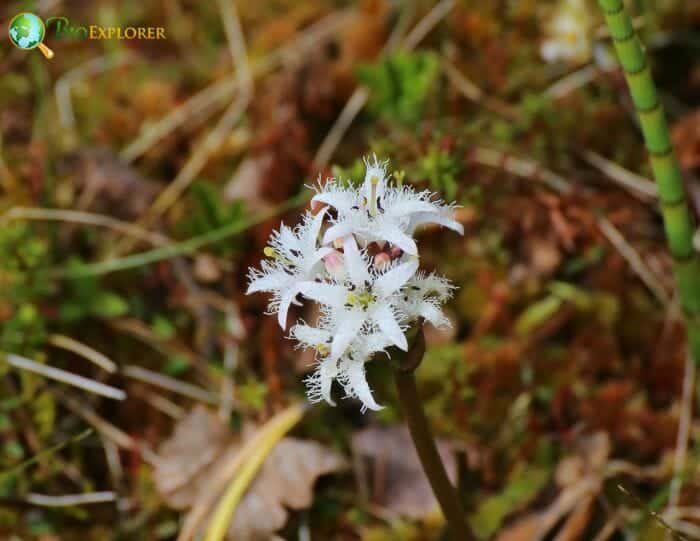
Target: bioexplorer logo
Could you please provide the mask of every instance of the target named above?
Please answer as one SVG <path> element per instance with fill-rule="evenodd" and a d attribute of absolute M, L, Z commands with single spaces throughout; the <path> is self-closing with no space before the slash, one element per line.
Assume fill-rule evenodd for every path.
<path fill-rule="evenodd" d="M 9 26 L 9 33 L 10 41 L 17 47 L 24 50 L 29 50 L 39 48 L 47 59 L 51 59 L 54 55 L 52 50 L 43 44 L 46 32 L 46 28 L 42 19 L 36 15 L 31 13 L 20 13 L 11 20 Z"/>
<path fill-rule="evenodd" d="M 9 28 L 10 41 L 17 47 L 24 50 L 29 50 L 37 48 L 49 59 L 54 56 L 53 51 L 43 43 L 47 33 L 58 39 L 67 38 L 93 40 L 162 40 L 167 39 L 165 28 L 149 26 L 113 26 L 107 27 L 99 25 L 73 25 L 67 16 L 55 16 L 48 18 L 45 23 L 38 15 L 26 12 L 17 15 L 10 21 Z"/>

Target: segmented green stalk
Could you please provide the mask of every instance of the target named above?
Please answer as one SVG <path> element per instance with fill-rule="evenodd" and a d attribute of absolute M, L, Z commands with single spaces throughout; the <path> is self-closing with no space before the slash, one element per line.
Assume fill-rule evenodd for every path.
<path fill-rule="evenodd" d="M 680 300 L 687 322 L 689 342 L 695 361 L 700 363 L 700 264 L 693 245 L 694 220 L 689 207 L 679 165 L 674 153 L 664 113 L 658 97 L 647 60 L 630 18 L 625 12 L 622 0 L 597 0 L 603 12 L 612 38 L 638 115 L 658 190 L 668 244 L 674 261 L 674 272 Z"/>

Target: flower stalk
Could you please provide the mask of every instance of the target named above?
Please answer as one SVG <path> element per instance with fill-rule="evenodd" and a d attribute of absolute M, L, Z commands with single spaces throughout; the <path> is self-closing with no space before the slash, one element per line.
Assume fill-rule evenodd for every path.
<path fill-rule="evenodd" d="M 408 351 L 404 355 L 400 363 L 394 366 L 393 373 L 400 404 L 420 461 L 445 518 L 450 539 L 454 541 L 474 541 L 476 538 L 467 523 L 457 491 L 450 481 L 437 449 L 434 437 L 430 429 L 417 388 L 414 372 L 421 362 L 425 352 L 425 339 L 420 319 L 417 333 Z"/>
<path fill-rule="evenodd" d="M 700 361 L 700 262 L 693 246 L 694 222 L 688 202 L 679 164 L 675 156 L 665 116 L 652 78 L 648 61 L 631 20 L 625 11 L 622 0 L 597 0 L 603 12 L 621 64 L 640 123 L 642 132 L 650 158 L 652 170 L 657 184 L 666 235 L 673 260 L 674 273 L 680 300 L 686 320 L 689 344 L 696 363 Z"/>

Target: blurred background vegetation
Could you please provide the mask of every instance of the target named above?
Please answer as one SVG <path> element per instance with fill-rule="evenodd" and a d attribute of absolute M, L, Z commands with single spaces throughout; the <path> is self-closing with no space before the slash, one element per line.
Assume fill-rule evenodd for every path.
<path fill-rule="evenodd" d="M 389 158 L 396 177 L 459 202 L 463 239 L 430 228 L 420 234 L 423 265 L 446 274 L 460 289 L 449 307 L 452 332 L 428 331 L 428 354 L 417 376 L 440 445 L 480 540 L 700 539 L 699 426 L 693 419 L 693 381 L 650 171 L 631 103 L 595 3 L 582 0 L 416 0 L 201 2 L 191 0 L 3 1 L 0 12 L 3 28 L 20 11 L 68 18 L 73 26 L 163 26 L 166 40 L 90 40 L 46 34 L 54 59 L 0 42 L 0 538 L 11 540 L 183 540 L 183 524 L 202 508 L 201 532 L 222 491 L 237 480 L 236 462 L 279 413 L 304 400 L 302 380 L 314 360 L 293 348 L 273 319 L 264 315 L 266 298 L 244 296 L 246 268 L 258 262 L 269 233 L 281 220 L 293 224 L 319 175 L 360 179 L 364 153 Z M 369 379 L 385 410 L 363 416 L 354 402 L 314 406 L 272 450 L 229 521 L 227 539 L 440 540 L 442 521 L 402 425 L 387 365 L 370 364 Z M 693 0 L 634 0 L 626 3 L 650 55 L 694 206 L 700 202 L 696 175 L 700 162 L 700 2 Z M 63 370 L 64 383 L 46 375 L 46 366 Z"/>

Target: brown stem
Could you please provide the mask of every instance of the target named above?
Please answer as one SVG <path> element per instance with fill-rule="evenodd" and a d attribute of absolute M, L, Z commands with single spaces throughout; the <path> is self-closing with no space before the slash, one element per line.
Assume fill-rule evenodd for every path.
<path fill-rule="evenodd" d="M 400 403 L 415 447 L 425 473 L 446 519 L 449 536 L 452 541 L 475 541 L 476 537 L 468 526 L 457 492 L 449 480 L 436 446 L 435 441 L 427 421 L 418 392 L 414 375 L 414 371 L 420 363 L 425 352 L 425 340 L 421 321 L 412 345 L 399 366 L 393 370 Z"/>

